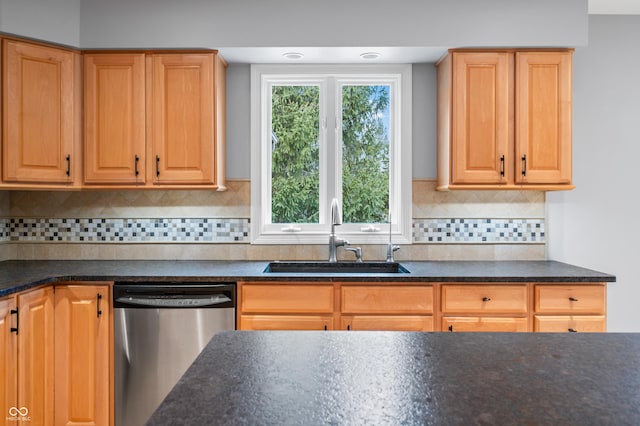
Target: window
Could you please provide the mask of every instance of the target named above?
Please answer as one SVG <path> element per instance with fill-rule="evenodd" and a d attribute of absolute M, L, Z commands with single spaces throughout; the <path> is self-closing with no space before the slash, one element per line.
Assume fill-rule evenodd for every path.
<path fill-rule="evenodd" d="M 338 235 L 349 240 L 351 244 L 387 243 L 390 231 L 395 243 L 411 243 L 411 65 L 352 66 L 252 65 L 252 186 L 252 243 L 295 243 L 326 244 L 330 230 L 329 211 L 332 199 L 337 198 L 342 210 L 343 225 L 337 228 Z"/>

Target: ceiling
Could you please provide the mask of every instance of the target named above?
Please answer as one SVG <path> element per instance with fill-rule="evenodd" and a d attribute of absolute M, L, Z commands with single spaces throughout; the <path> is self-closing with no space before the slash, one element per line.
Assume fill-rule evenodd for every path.
<path fill-rule="evenodd" d="M 447 47 L 370 47 L 278 47 L 256 48 L 247 47 L 219 48 L 222 55 L 229 63 L 372 63 L 434 63 L 446 52 Z M 588 14 L 621 14 L 640 15 L 640 0 L 588 0 Z M 362 59 L 361 54 L 375 52 L 381 55 L 376 59 Z M 302 58 L 292 60 L 284 57 L 285 53 L 302 53 Z"/>

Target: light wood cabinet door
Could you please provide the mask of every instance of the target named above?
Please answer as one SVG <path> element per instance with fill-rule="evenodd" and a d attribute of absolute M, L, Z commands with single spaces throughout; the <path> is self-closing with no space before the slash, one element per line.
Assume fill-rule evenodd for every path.
<path fill-rule="evenodd" d="M 6 298 L 0 299 L 0 414 L 2 419 L 9 414 L 11 407 L 21 408 L 18 403 L 17 386 L 17 359 L 18 353 L 17 344 L 18 338 L 17 333 L 14 329 L 17 327 L 16 300 L 14 295 Z M 3 419 L 0 424 L 5 424 Z"/>
<path fill-rule="evenodd" d="M 55 353 L 55 425 L 108 425 L 110 421 L 109 411 L 111 374 L 110 365 L 109 325 L 110 321 L 110 289 L 108 285 L 58 285 L 55 289 L 55 322 L 56 326 Z"/>
<path fill-rule="evenodd" d="M 147 57 L 147 71 L 151 76 L 148 80 L 150 85 L 148 106 L 151 146 L 151 166 L 154 171 L 154 184 L 196 184 L 214 185 L 214 53 L 202 54 L 152 54 Z"/>
<path fill-rule="evenodd" d="M 477 285 L 451 284 L 444 284 L 441 288 L 441 311 L 445 314 L 526 314 L 528 311 L 528 305 L 527 288 L 526 284 L 518 285 L 495 285 L 487 284 Z"/>
<path fill-rule="evenodd" d="M 98 53 L 84 55 L 84 180 L 85 184 L 144 184 L 146 175 L 145 84 L 145 55 L 141 53 Z"/>
<path fill-rule="evenodd" d="M 453 54 L 452 103 L 451 179 L 453 184 L 506 184 L 512 158 L 510 121 L 512 105 L 512 86 L 513 78 L 510 72 L 512 59 L 512 55 L 506 52 L 462 52 Z"/>
<path fill-rule="evenodd" d="M 571 52 L 516 52 L 516 162 L 515 183 L 531 184 L 571 184 L 572 99 L 572 77 Z"/>
<path fill-rule="evenodd" d="M 540 316 L 536 315 L 534 318 L 534 331 L 539 332 L 606 332 L 606 320 L 605 316 L 585 316 Z"/>
<path fill-rule="evenodd" d="M 415 315 L 354 315 L 352 316 L 341 316 L 341 329 L 356 331 L 360 330 L 383 331 L 434 331 L 433 316 Z"/>
<path fill-rule="evenodd" d="M 54 425 L 54 296 L 52 287 L 47 287 L 18 294 L 17 298 L 19 315 L 18 352 L 18 402 L 20 407 L 26 407 L 31 420 L 29 424 L 34 425 Z"/>
<path fill-rule="evenodd" d="M 242 330 L 334 330 L 333 316 L 312 315 L 242 315 L 240 321 Z"/>
<path fill-rule="evenodd" d="M 293 283 L 289 284 L 253 284 L 243 283 L 240 288 L 241 313 L 304 314 L 332 314 L 334 310 L 334 288 L 332 284 Z"/>
<path fill-rule="evenodd" d="M 3 180 L 8 183 L 71 184 L 80 179 L 76 172 L 81 160 L 76 149 L 80 142 L 81 117 L 80 84 L 80 55 L 72 51 L 6 39 L 2 43 L 2 98 L 2 128 Z"/>
<path fill-rule="evenodd" d="M 527 318 L 495 317 L 442 317 L 442 331 L 459 332 L 528 332 L 528 327 Z"/>
<path fill-rule="evenodd" d="M 433 286 L 409 286 L 396 283 L 387 286 L 341 285 L 341 314 L 348 314 L 365 313 L 374 314 L 433 314 Z"/>
<path fill-rule="evenodd" d="M 599 285 L 536 285 L 534 295 L 534 309 L 536 313 L 551 314 L 604 314 L 606 307 L 606 287 L 603 283 Z"/>

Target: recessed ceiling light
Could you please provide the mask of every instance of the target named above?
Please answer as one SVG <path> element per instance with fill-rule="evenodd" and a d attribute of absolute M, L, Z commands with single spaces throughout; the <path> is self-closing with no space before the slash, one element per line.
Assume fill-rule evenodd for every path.
<path fill-rule="evenodd" d="M 285 59 L 292 60 L 298 60 L 303 58 L 304 56 L 304 54 L 297 52 L 287 52 L 282 55 Z"/>
<path fill-rule="evenodd" d="M 381 54 L 377 52 L 366 52 L 361 54 L 360 53 L 360 57 L 365 60 L 372 60 L 377 59 L 381 57 Z"/>

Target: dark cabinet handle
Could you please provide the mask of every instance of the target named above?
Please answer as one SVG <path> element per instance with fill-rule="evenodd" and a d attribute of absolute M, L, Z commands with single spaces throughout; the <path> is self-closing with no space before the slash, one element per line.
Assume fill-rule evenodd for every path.
<path fill-rule="evenodd" d="M 527 155 L 523 155 L 522 158 L 522 176 L 526 176 L 527 163 L 526 156 Z"/>
<path fill-rule="evenodd" d="M 482 300 L 483 302 L 487 302 L 491 300 L 491 298 L 487 297 L 483 297 Z"/>
<path fill-rule="evenodd" d="M 504 177 L 505 175 L 505 157 L 503 154 L 500 158 L 500 175 Z"/>
<path fill-rule="evenodd" d="M 71 169 L 70 155 L 67 155 L 65 159 L 66 159 L 67 163 L 67 167 L 66 174 L 69 178 L 70 174 L 70 167 Z"/>
<path fill-rule="evenodd" d="M 568 328 L 568 332 L 570 332 L 574 333 L 578 332 L 577 330 L 572 328 Z"/>
<path fill-rule="evenodd" d="M 97 295 L 97 316 L 99 319 L 102 313 L 101 306 L 102 295 L 99 292 Z"/>
<path fill-rule="evenodd" d="M 15 332 L 17 336 L 18 335 L 19 329 L 19 312 L 17 307 L 16 309 L 9 310 L 11 315 L 16 315 L 16 326 L 10 328 L 10 333 L 11 333 Z"/>
<path fill-rule="evenodd" d="M 450 325 L 448 328 L 449 332 L 453 332 L 453 325 Z"/>
<path fill-rule="evenodd" d="M 327 325 L 324 325 L 324 331 L 327 331 L 328 329 Z"/>
<path fill-rule="evenodd" d="M 347 331 L 350 331 L 351 330 L 350 325 L 349 323 L 347 326 Z"/>
<path fill-rule="evenodd" d="M 159 177 L 160 174 L 159 167 L 160 158 L 157 154 L 156 157 L 156 177 Z"/>
<path fill-rule="evenodd" d="M 139 177 L 139 171 L 138 167 L 139 161 L 139 156 L 137 155 L 135 155 L 134 162 L 134 170 L 136 178 L 138 175 Z"/>
<path fill-rule="evenodd" d="M 578 299 L 573 297 L 569 297 L 569 301 L 573 302 L 577 302 L 578 300 Z"/>

